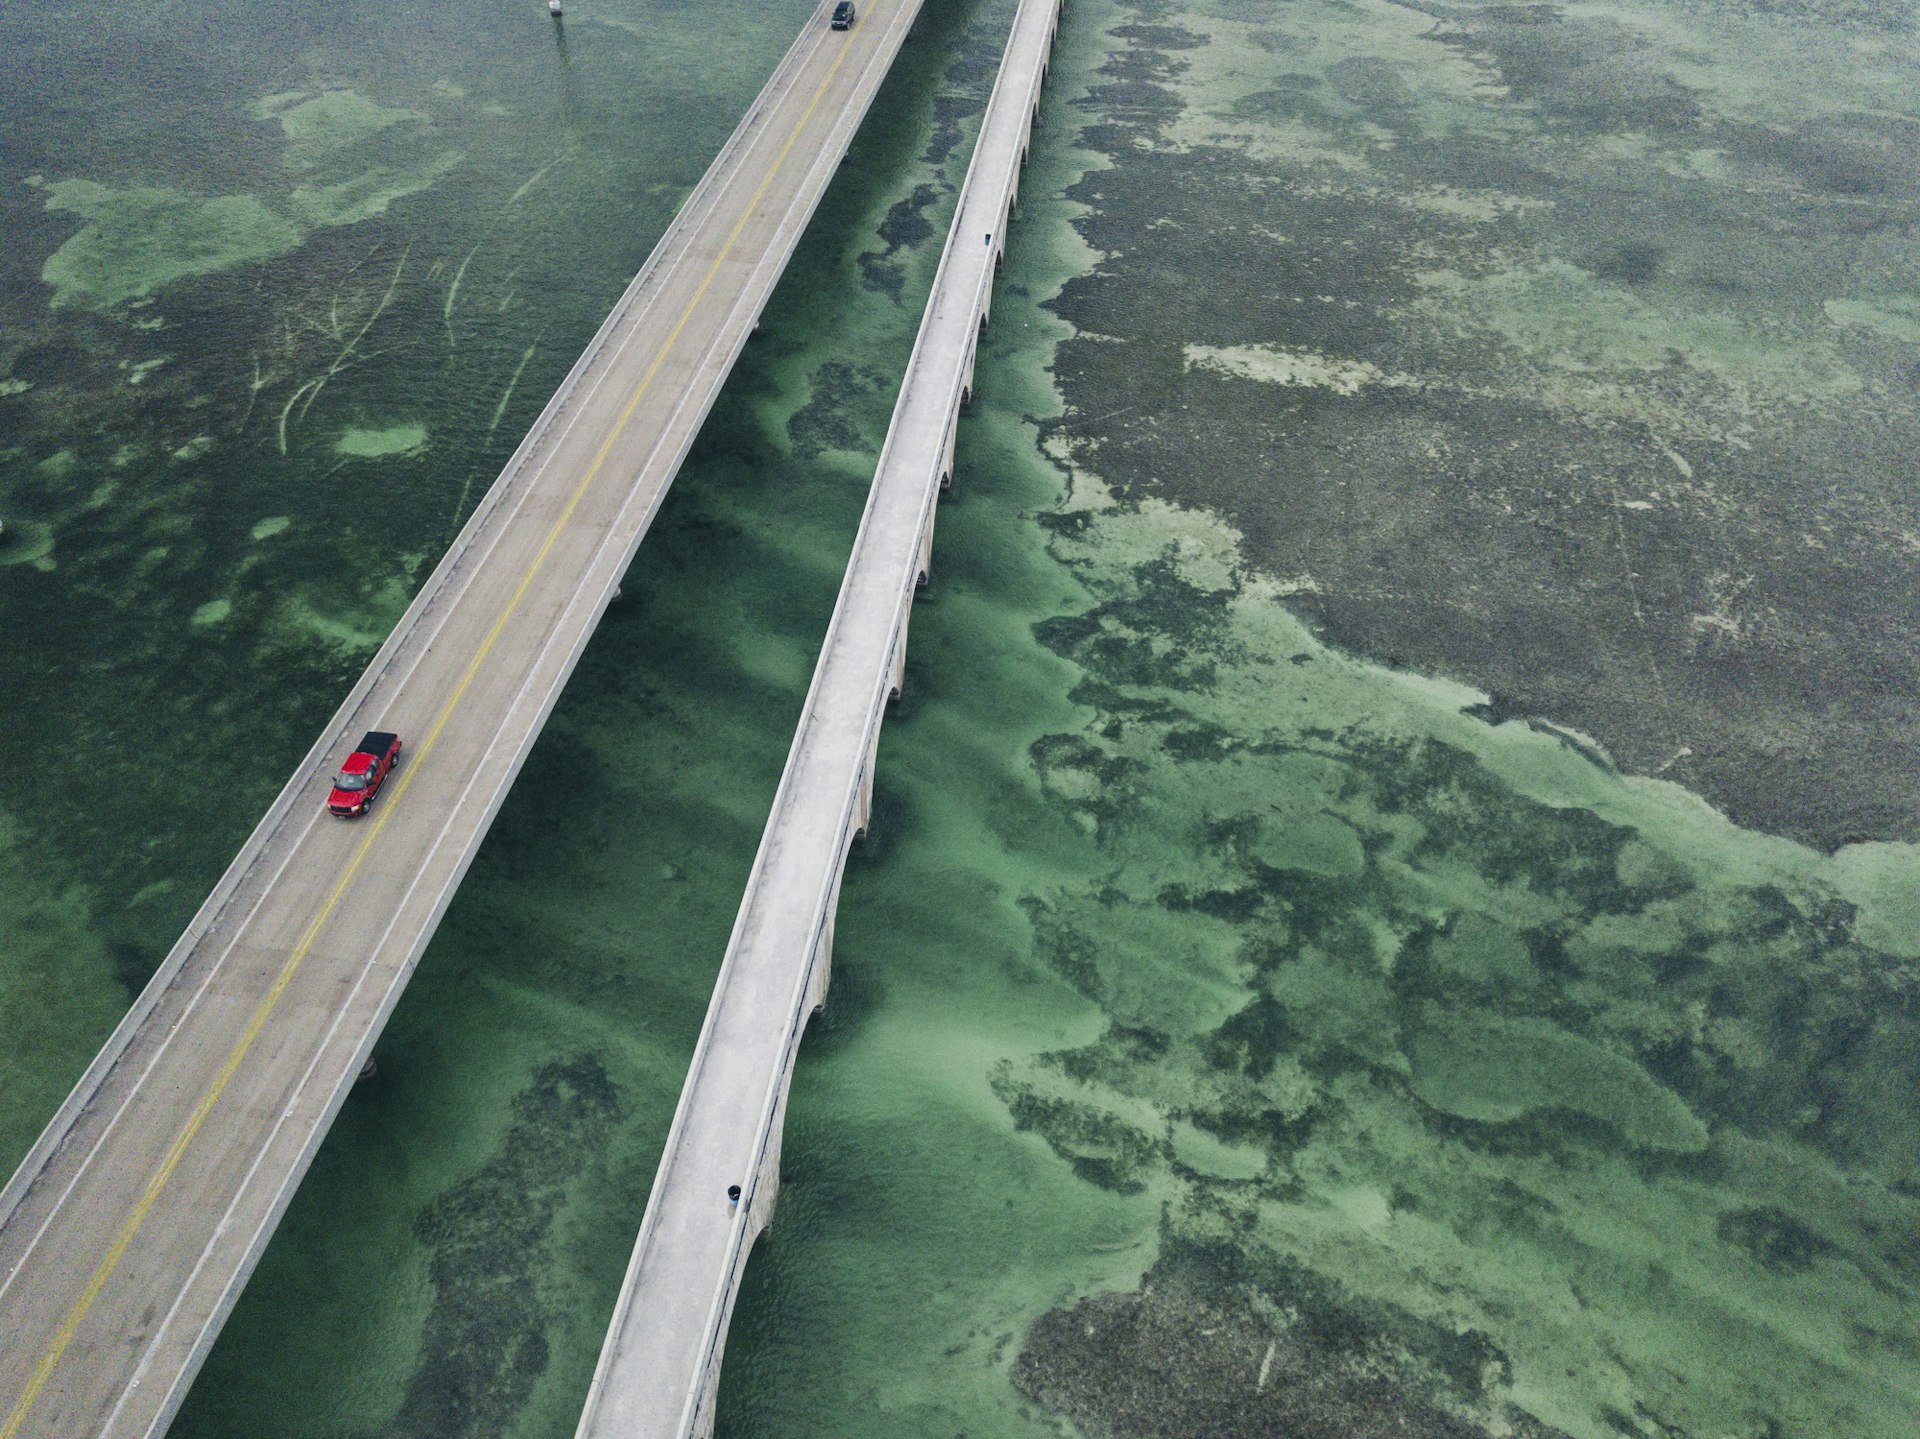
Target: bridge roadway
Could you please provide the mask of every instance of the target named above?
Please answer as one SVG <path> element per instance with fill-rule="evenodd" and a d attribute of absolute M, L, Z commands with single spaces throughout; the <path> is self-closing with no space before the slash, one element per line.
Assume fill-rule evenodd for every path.
<path fill-rule="evenodd" d="M 359 1070 L 639 542 L 917 13 L 920 0 L 864 0 L 853 31 L 830 31 L 822 4 L 472 518 L 117 1030 L 0 1196 L 0 1439 L 126 1439 L 163 1433 Z M 324 814 L 328 774 L 368 727 L 399 731 L 407 748 L 369 817 L 349 824 Z"/>
<path fill-rule="evenodd" d="M 927 578 L 937 495 L 951 480 L 958 413 L 971 391 L 975 357 L 1055 34 L 1061 0 L 1021 0 L 822 652 L 683 1090 L 577 1433 L 577 1439 L 704 1439 L 712 1433 L 719 1370 L 737 1288 L 751 1245 L 772 1216 L 788 1088 L 802 1031 L 827 994 L 833 920 L 848 848 L 867 826 L 882 713 L 903 682 L 908 619 L 915 591 Z"/>

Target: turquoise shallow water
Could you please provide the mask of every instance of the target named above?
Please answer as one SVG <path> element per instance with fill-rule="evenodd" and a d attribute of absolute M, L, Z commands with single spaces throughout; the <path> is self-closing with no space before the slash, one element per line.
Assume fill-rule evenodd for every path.
<path fill-rule="evenodd" d="M 1378 96 L 1433 43 L 1400 8 L 1178 6 L 1075 3 L 1068 15 L 898 712 L 885 734 L 873 835 L 848 870 L 830 996 L 795 1078 L 779 1211 L 748 1272 L 722 1382 L 722 1434 L 1299 1434 L 1908 1435 L 1915 1423 L 1914 853 L 1894 842 L 1820 853 L 1733 826 L 1679 785 L 1624 775 L 1564 725 L 1491 721 L 1475 689 L 1332 650 L 1298 616 L 1318 579 L 1262 562 L 1285 505 L 1201 504 L 1250 428 L 1312 437 L 1400 370 L 1300 311 L 1281 264 L 1332 263 L 1344 239 L 1313 216 L 1382 133 L 1322 112 Z M 801 11 L 582 4 L 563 33 L 519 9 L 215 12 L 226 43 L 204 47 L 167 6 L 0 36 L 35 110 L 8 138 L 6 284 L 0 593 L 10 739 L 70 734 L 44 778 L 67 803 L 8 803 L 0 916 L 1 1143 L 17 1154 L 172 937 L 772 64 Z M 1010 5 L 931 5 L 610 615 L 173 1432 L 194 1436 L 568 1434 L 832 598 Z M 1635 370 L 1648 336 L 1605 287 L 1567 281 L 1551 300 L 1600 335 L 1569 407 L 1653 405 Z M 1485 284 L 1437 313 L 1549 343 L 1538 283 L 1489 311 Z M 1439 104 L 1533 134 L 1487 78 L 1436 69 Z M 230 784 L 183 800 L 169 756 L 209 744 L 230 756 Z M 1414 213 L 1509 213 L 1502 191 L 1431 185 Z M 1755 396 L 1780 383 L 1777 357 L 1724 344 L 1713 360 Z M 1170 306 L 1156 243 L 1211 225 L 1214 242 L 1186 252 Z M 1285 175 L 1249 241 L 1234 202 Z M 1403 342 L 1441 298 L 1369 322 Z M 1130 423 L 1165 432 L 1144 485 Z M 1742 61 L 1692 77 L 1746 95 Z M 1642 11 L 1612 21 L 1684 51 Z M 731 64 L 697 64 L 725 23 Z M 1233 333 L 1197 297 L 1230 295 Z"/>

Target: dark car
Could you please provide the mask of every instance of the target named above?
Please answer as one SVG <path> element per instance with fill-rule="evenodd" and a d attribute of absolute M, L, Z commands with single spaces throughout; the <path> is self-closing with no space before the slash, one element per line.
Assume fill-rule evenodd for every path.
<path fill-rule="evenodd" d="M 365 734 L 353 753 L 349 755 L 335 779 L 328 801 L 328 811 L 338 816 L 351 817 L 366 813 L 386 777 L 397 764 L 402 745 L 399 737 L 394 733 L 376 731 Z"/>
<path fill-rule="evenodd" d="M 838 0 L 831 14 L 830 25 L 833 30 L 851 30 L 856 19 L 856 8 L 854 0 Z"/>

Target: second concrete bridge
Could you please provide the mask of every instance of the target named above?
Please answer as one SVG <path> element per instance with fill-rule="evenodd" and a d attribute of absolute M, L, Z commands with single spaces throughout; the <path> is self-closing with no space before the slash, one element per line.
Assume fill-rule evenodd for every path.
<path fill-rule="evenodd" d="M 1058 21 L 1061 0 L 1021 0 L 839 597 L 692 1062 L 577 1433 L 577 1439 L 698 1439 L 712 1434 L 718 1375 L 738 1284 L 754 1241 L 774 1210 L 787 1095 L 802 1031 L 827 996 L 834 918 L 847 851 L 868 822 L 882 715 L 902 684 L 911 601 L 928 572 L 937 495 L 951 479 L 958 412 L 970 394 L 976 352 Z"/>

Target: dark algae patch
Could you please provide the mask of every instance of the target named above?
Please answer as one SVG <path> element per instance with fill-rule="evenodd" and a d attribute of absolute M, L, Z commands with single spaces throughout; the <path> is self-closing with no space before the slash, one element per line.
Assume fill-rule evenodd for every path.
<path fill-rule="evenodd" d="M 1596 12 L 1555 5 L 1201 3 L 1128 7 L 1080 134 L 1106 161 L 1071 190 L 1098 263 L 1068 283 L 1055 308 L 1077 328 L 1056 359 L 1070 437 L 1123 497 L 1152 495 L 1225 513 L 1245 536 L 1247 562 L 1291 584 L 1291 605 L 1341 648 L 1490 689 L 1510 711 L 1590 735 L 1625 769 L 1684 782 L 1742 823 L 1817 845 L 1916 837 L 1920 766 L 1905 701 L 1920 685 L 1916 496 L 1903 478 L 1920 444 L 1920 261 L 1907 238 L 1920 211 L 1912 26 L 1873 6 L 1623 5 Z M 1889 58 L 1863 71 L 1848 58 L 1862 48 Z"/>
<path fill-rule="evenodd" d="M 1763 1263 L 1782 1273 L 1805 1272 L 1818 1259 L 1834 1251 L 1834 1246 L 1805 1224 L 1783 1211 L 1767 1208 L 1748 1208 L 1729 1211 L 1721 1215 L 1715 1229 L 1721 1238 L 1746 1250 Z"/>
<path fill-rule="evenodd" d="M 566 1190 L 598 1150 L 594 1140 L 619 1115 L 619 1101 L 606 1070 L 589 1054 L 544 1064 L 512 1106 L 512 1120 L 499 1155 L 432 1204 L 416 1225 L 437 1294 L 424 1332 L 419 1362 L 395 1420 L 394 1433 L 446 1439 L 495 1434 L 523 1408 L 549 1363 L 547 1332 L 553 1318 L 539 1282 L 554 1260 L 548 1238 Z"/>
<path fill-rule="evenodd" d="M 1506 1358 L 1480 1334 L 1458 1333 L 1347 1299 L 1309 1274 L 1280 1265 L 1258 1270 L 1233 1248 L 1168 1242 L 1136 1294 L 1097 1296 L 1048 1315 L 1031 1329 L 1013 1369 L 1014 1383 L 1031 1399 L 1071 1418 L 1083 1433 L 1164 1439 L 1385 1439 L 1412 1434 L 1425 1439 L 1479 1439 L 1496 1434 L 1517 1439 L 1567 1439 L 1564 1433 L 1487 1398 L 1487 1388 L 1507 1375 Z"/>
<path fill-rule="evenodd" d="M 1867 562 L 1902 584 L 1899 542 L 1820 550 L 1779 484 L 1816 484 L 1805 457 L 1822 450 L 1820 524 L 1851 504 L 1869 528 L 1902 515 L 1891 454 L 1842 440 L 1859 395 L 1894 393 L 1845 307 L 1765 313 L 1738 271 L 1766 244 L 1722 223 L 1728 259 L 1708 273 L 1697 224 L 1635 230 L 1622 186 L 1674 205 L 1748 204 L 1712 156 L 1668 149 L 1743 95 L 1741 55 L 1713 50 L 1718 85 L 1680 78 L 1650 11 L 1566 24 L 1561 12 L 1222 5 L 1077 7 L 1076 90 L 1052 103 L 1090 153 L 1018 233 L 973 437 L 942 529 L 944 605 L 915 616 L 932 695 L 888 740 L 916 833 L 848 887 L 840 941 L 895 955 L 887 1005 L 863 1017 L 862 1043 L 912 1072 L 914 1045 L 973 1053 L 1026 1164 L 998 1171 L 1021 1227 L 1006 1252 L 1078 1230 L 1130 1229 L 1024 1285 L 1047 1300 L 1012 1331 L 954 1317 L 946 1360 L 999 1367 L 1036 1410 L 1085 1434 L 1748 1436 L 1907 1435 L 1920 1421 L 1908 1378 L 1920 1331 L 1910 1233 L 1920 1220 L 1920 990 L 1912 850 L 1899 842 L 1814 849 L 1731 821 L 1680 784 L 1787 835 L 1822 840 L 1820 813 L 1878 814 L 1886 690 L 1822 691 L 1818 803 L 1814 753 L 1755 718 L 1794 707 L 1811 735 L 1814 693 L 1782 668 L 1856 662 L 1836 635 L 1904 624 L 1832 570 Z M 924 942 L 888 939 L 882 916 L 943 884 L 976 897 L 993 899 Z M 918 1189 L 890 1213 L 911 1231 L 955 1222 L 962 1204 Z M 955 1260 L 940 1280 L 996 1296 L 1011 1282 L 991 1261 Z M 857 1082 L 859 1053 L 844 1049 L 814 1077 L 828 1109 Z M 1815 204 L 1801 255 L 1856 275 Z M 1025 631 L 985 624 L 975 593 L 1022 597 Z M 1016 371 L 1050 356 L 1054 398 Z M 790 1285 L 804 1241 L 767 1262 Z M 999 998 L 960 973 L 983 960 Z"/>

